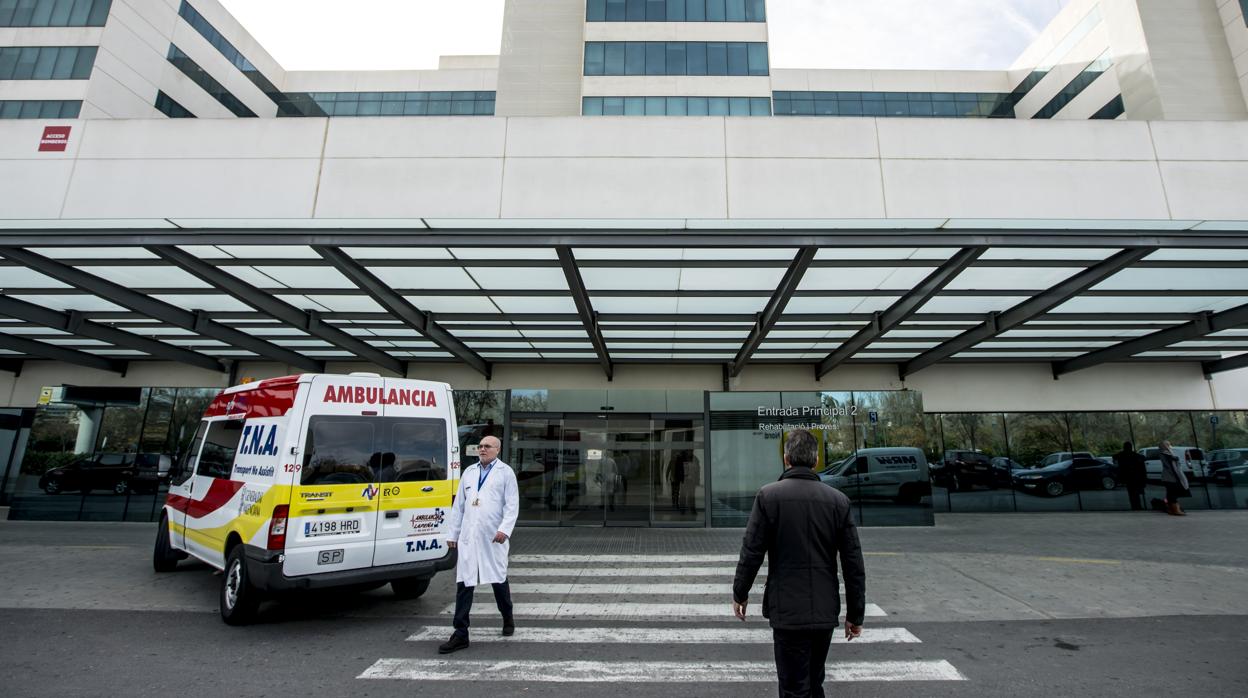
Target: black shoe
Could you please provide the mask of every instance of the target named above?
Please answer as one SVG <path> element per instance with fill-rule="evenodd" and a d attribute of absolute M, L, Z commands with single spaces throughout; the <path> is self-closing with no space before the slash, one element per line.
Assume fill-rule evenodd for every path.
<path fill-rule="evenodd" d="M 509 637 L 514 635 L 515 629 L 514 622 L 504 622 L 502 629 L 502 636 Z"/>
<path fill-rule="evenodd" d="M 467 636 L 457 634 L 453 634 L 449 640 L 438 647 L 439 654 L 448 654 L 469 647 L 469 641 Z"/>

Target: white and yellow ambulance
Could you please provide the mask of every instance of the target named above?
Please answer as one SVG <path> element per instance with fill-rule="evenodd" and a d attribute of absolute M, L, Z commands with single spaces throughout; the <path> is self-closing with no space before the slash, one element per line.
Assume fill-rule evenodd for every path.
<path fill-rule="evenodd" d="M 424 593 L 436 571 L 454 568 L 456 555 L 446 547 L 446 522 L 459 474 L 459 449 L 452 390 L 447 384 L 358 373 L 347 375 L 297 375 L 226 388 L 209 406 L 188 450 L 174 467 L 154 550 L 154 567 L 158 572 L 171 571 L 188 554 L 224 572 L 219 604 L 224 622 L 238 625 L 251 619 L 264 595 L 282 590 L 390 584 L 398 597 L 414 598 Z"/>

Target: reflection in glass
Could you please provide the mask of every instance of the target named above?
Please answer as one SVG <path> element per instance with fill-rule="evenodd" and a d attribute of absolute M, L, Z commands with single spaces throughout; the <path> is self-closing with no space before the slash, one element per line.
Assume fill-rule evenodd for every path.
<path fill-rule="evenodd" d="M 1080 507 L 1078 492 L 1071 479 L 1072 452 L 1066 415 L 1062 413 L 1012 413 L 1004 415 L 1008 441 L 1009 457 L 1022 467 L 1012 473 L 1012 480 L 1016 493 L 1017 511 L 1077 511 Z"/>
<path fill-rule="evenodd" d="M 1071 441 L 1073 451 L 1092 455 L 1092 461 L 1084 457 L 1076 463 L 1077 484 L 1080 489 L 1081 505 L 1084 510 L 1129 510 L 1131 506 L 1126 487 L 1125 474 L 1113 459 L 1114 454 L 1120 452 L 1125 442 L 1132 442 L 1128 416 L 1124 413 L 1073 413 L 1068 415 L 1071 432 Z"/>

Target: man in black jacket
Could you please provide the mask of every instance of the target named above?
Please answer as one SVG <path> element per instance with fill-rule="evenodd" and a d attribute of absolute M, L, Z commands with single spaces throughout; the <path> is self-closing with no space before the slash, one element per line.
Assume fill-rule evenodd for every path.
<path fill-rule="evenodd" d="M 1145 510 L 1145 490 L 1147 478 L 1146 461 L 1143 455 L 1135 451 L 1132 442 L 1126 440 L 1123 444 L 1123 450 L 1113 455 L 1113 459 L 1117 466 L 1119 479 L 1126 487 L 1132 510 Z"/>
<path fill-rule="evenodd" d="M 784 451 L 785 471 L 777 482 L 765 485 L 758 492 L 746 530 L 733 585 L 733 612 L 744 621 L 749 592 L 766 554 L 769 565 L 761 612 L 771 623 L 781 697 L 823 696 L 824 668 L 832 633 L 839 626 L 840 606 L 837 561 L 838 554 L 845 580 L 846 616 L 845 633 L 849 641 L 860 635 L 865 612 L 865 568 L 849 499 L 839 491 L 822 483 L 812 469 L 817 461 L 818 442 L 808 431 L 800 429 L 790 432 Z"/>

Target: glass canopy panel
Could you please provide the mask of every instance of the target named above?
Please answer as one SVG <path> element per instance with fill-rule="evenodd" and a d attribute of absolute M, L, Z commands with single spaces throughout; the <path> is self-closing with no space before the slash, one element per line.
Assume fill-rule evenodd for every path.
<path fill-rule="evenodd" d="M 684 248 L 682 259 L 687 260 L 792 260 L 797 256 L 797 248 Z"/>
<path fill-rule="evenodd" d="M 397 340 L 389 343 L 395 347 L 398 347 L 406 349 L 438 349 L 437 345 L 431 342 L 425 341 Z"/>
<path fill-rule="evenodd" d="M 855 358 L 877 360 L 902 360 L 914 358 L 920 354 L 917 353 L 882 352 L 863 355 L 864 354 L 860 354 Z M 817 353 L 812 353 L 804 356 L 803 358 L 812 359 L 821 359 L 825 355 Z"/>
<path fill-rule="evenodd" d="M 1206 349 L 1216 347 L 1239 346 L 1243 346 L 1248 343 L 1248 338 L 1230 339 L 1223 338 L 1211 340 L 1207 339 L 1201 340 L 1193 340 L 1181 342 L 1170 345 L 1168 348 L 1183 349 Z"/>
<path fill-rule="evenodd" d="M 179 245 L 177 248 L 202 260 L 215 259 L 229 259 L 233 256 L 214 245 Z"/>
<path fill-rule="evenodd" d="M 529 338 L 541 338 L 554 337 L 558 338 L 571 337 L 579 338 L 587 336 L 584 331 L 583 326 L 577 325 L 577 326 L 559 330 L 533 330 L 521 328 L 523 336 Z"/>
<path fill-rule="evenodd" d="M 1061 342 L 1013 342 L 985 341 L 976 346 L 980 348 L 991 349 L 1058 349 L 1075 351 L 1080 350 L 1092 350 L 1115 345 L 1118 342 L 1108 341 L 1083 341 Z"/>
<path fill-rule="evenodd" d="M 17 295 L 12 297 L 53 310 L 75 310 L 95 312 L 123 312 L 127 309 L 95 296 L 82 294 L 66 294 L 64 295 Z"/>
<path fill-rule="evenodd" d="M 738 340 L 742 340 L 749 335 L 749 330 L 744 329 L 739 331 L 725 330 L 702 330 L 698 331 L 690 330 L 680 330 L 674 331 L 673 336 L 676 338 L 697 338 L 708 337 Z"/>
<path fill-rule="evenodd" d="M 1144 352 L 1136 356 L 1143 357 L 1201 357 L 1214 359 L 1221 358 L 1221 352 L 1213 351 L 1183 351 L 1168 349 L 1158 351 Z"/>
<path fill-rule="evenodd" d="M 883 349 L 912 349 L 920 351 L 938 346 L 940 342 L 898 342 L 879 341 L 871 343 L 868 348 Z M 832 347 L 837 345 L 828 345 Z"/>
<path fill-rule="evenodd" d="M 1083 268 L 1055 267 L 1025 268 L 1012 267 L 971 267 L 960 273 L 945 289 L 952 290 L 1044 290 L 1053 286 L 1080 272 Z"/>
<path fill-rule="evenodd" d="M 774 290 L 779 284 L 786 272 L 786 268 L 685 268 L 680 270 L 679 289 L 684 290 Z"/>
<path fill-rule="evenodd" d="M 31 326 L 25 325 L 0 325 L 0 333 L 22 336 L 33 336 L 37 335 L 56 336 L 70 336 L 70 333 L 46 327 Z"/>
<path fill-rule="evenodd" d="M 1220 261 L 1248 261 L 1248 249 L 1194 249 L 1172 248 L 1155 251 L 1148 256 L 1147 261 L 1186 261 L 1197 260 Z"/>
<path fill-rule="evenodd" d="M 519 352 L 481 352 L 481 355 L 486 358 L 503 359 L 515 358 L 524 359 L 532 359 L 541 358 L 540 354 L 536 352 L 521 353 Z"/>
<path fill-rule="evenodd" d="M 226 343 L 218 340 L 199 338 L 194 339 L 165 339 L 164 342 L 171 345 L 180 346 L 213 347 L 226 347 L 231 346 Z"/>
<path fill-rule="evenodd" d="M 69 337 L 61 338 L 49 337 L 38 340 L 45 343 L 60 346 L 85 347 L 114 347 L 111 343 L 104 342 L 98 340 Z"/>
<path fill-rule="evenodd" d="M 761 311 L 769 300 L 767 297 L 679 297 L 676 312 L 680 314 L 706 313 L 710 314 L 725 313 L 756 313 Z"/>
<path fill-rule="evenodd" d="M 219 269 L 236 277 L 252 287 L 259 288 L 274 288 L 283 285 L 275 279 L 262 273 L 253 267 L 247 266 L 221 266 Z"/>
<path fill-rule="evenodd" d="M 79 350 L 95 355 L 115 357 L 135 357 L 150 356 L 144 352 L 135 350 L 111 348 L 101 348 L 83 347 Z"/>
<path fill-rule="evenodd" d="M 157 259 L 158 256 L 141 247 L 52 247 L 48 248 L 32 247 L 28 251 L 54 259 L 88 259 L 92 258 L 107 259 Z"/>
<path fill-rule="evenodd" d="M 929 275 L 934 268 L 926 267 L 839 267 L 835 268 L 816 268 L 808 269 L 798 287 L 798 291 L 830 290 L 835 291 L 889 289 L 908 291 Z"/>
<path fill-rule="evenodd" d="M 283 285 L 293 288 L 340 288 L 345 289 L 356 288 L 356 285 L 332 267 L 318 266 L 299 267 L 295 266 L 262 266 L 255 268 L 259 273 L 272 279 Z"/>
<path fill-rule="evenodd" d="M 235 349 L 231 349 L 227 350 L 206 350 L 201 353 L 216 357 L 253 357 L 257 355 L 250 351 Z"/>
<path fill-rule="evenodd" d="M 823 338 L 827 335 L 827 331 L 817 330 L 781 330 L 773 329 L 768 335 L 768 337 L 779 338 Z"/>
<path fill-rule="evenodd" d="M 466 260 L 483 260 L 494 259 L 505 260 L 528 259 L 558 259 L 556 251 L 550 248 L 499 248 L 482 247 L 478 248 L 449 248 L 454 258 Z"/>
<path fill-rule="evenodd" d="M 613 261 L 626 260 L 678 260 L 682 259 L 683 250 L 670 248 L 574 248 L 573 253 L 574 258 L 578 260 L 609 260 Z"/>
<path fill-rule="evenodd" d="M 961 328 L 952 328 L 948 329 L 932 329 L 910 330 L 893 330 L 885 334 L 881 339 L 898 338 L 925 338 L 929 337 L 942 338 L 947 338 L 959 335 L 965 330 Z"/>
<path fill-rule="evenodd" d="M 989 358 L 1009 359 L 1023 361 L 1030 359 L 1041 359 L 1064 358 L 1076 356 L 1083 352 L 1038 352 L 1034 353 L 996 352 L 980 352 L 970 351 L 957 354 L 950 358 L 959 359 L 967 359 L 971 360 Z"/>
<path fill-rule="evenodd" d="M 627 330 L 611 330 L 603 327 L 603 337 L 609 340 L 620 340 L 654 338 L 672 339 L 674 335 L 673 330 L 659 330 L 649 331 Z"/>
<path fill-rule="evenodd" d="M 581 266 L 580 271 L 587 290 L 591 291 L 610 290 L 676 290 L 680 281 L 681 269 L 675 268 L 627 268 L 587 267 Z"/>
<path fill-rule="evenodd" d="M 352 359 L 357 358 L 352 354 L 345 351 L 326 351 L 310 350 L 308 351 L 301 351 L 300 353 L 307 357 L 322 358 L 335 358 Z"/>
<path fill-rule="evenodd" d="M 187 272 L 171 266 L 115 267 L 79 267 L 79 270 L 130 288 L 209 288 L 210 285 Z"/>
<path fill-rule="evenodd" d="M 535 348 L 540 350 L 555 349 L 576 349 L 593 350 L 594 348 L 590 342 L 549 342 L 535 343 Z"/>
<path fill-rule="evenodd" d="M 609 341 L 608 346 L 611 351 L 622 350 L 662 349 L 671 350 L 677 347 L 676 343 L 672 342 L 639 342 L 617 341 Z M 701 345 L 700 346 L 708 349 L 717 347 Z"/>
<path fill-rule="evenodd" d="M 465 343 L 472 349 L 479 352 L 486 351 L 523 351 L 536 350 L 530 343 L 521 341 L 517 342 L 491 343 L 486 343 L 469 341 Z"/>
<path fill-rule="evenodd" d="M 528 297 L 492 296 L 494 303 L 505 313 L 569 313 L 573 314 L 577 312 L 574 301 L 569 297 Z"/>
<path fill-rule="evenodd" d="M 359 260 L 378 259 L 382 260 L 403 259 L 451 259 L 451 254 L 447 249 L 440 247 L 344 247 L 340 249 L 353 258 Z"/>
<path fill-rule="evenodd" d="M 402 267 L 368 266 L 367 270 L 393 289 L 477 289 L 478 285 L 461 267 Z"/>
<path fill-rule="evenodd" d="M 383 308 L 369 297 L 361 295 L 357 296 L 337 295 L 308 295 L 309 299 L 332 312 L 384 312 Z"/>
<path fill-rule="evenodd" d="M 311 247 L 299 245 L 217 245 L 219 249 L 232 257 L 243 259 L 268 258 L 304 259 L 321 259 L 320 255 L 314 251 Z"/>
<path fill-rule="evenodd" d="M 774 342 L 764 341 L 759 347 L 760 350 L 778 351 L 809 351 L 815 349 L 818 345 L 813 342 Z M 697 345 L 701 348 L 731 348 L 735 346 L 739 348 L 740 345 Z"/>
<path fill-rule="evenodd" d="M 186 310 L 225 311 L 250 310 L 251 308 L 230 296 L 210 294 L 195 295 L 153 295 L 154 298 Z"/>
<path fill-rule="evenodd" d="M 567 280 L 561 268 L 551 267 L 509 267 L 504 269 L 487 267 L 470 267 L 466 270 L 480 287 L 489 290 L 505 290 L 517 288 L 540 290 L 568 290 Z"/>
<path fill-rule="evenodd" d="M 970 314 L 980 314 L 995 311 L 1003 311 L 1028 299 L 1028 296 L 937 296 L 923 306 L 920 312 L 925 313 Z"/>
<path fill-rule="evenodd" d="M 498 314 L 500 311 L 488 297 L 480 296 L 415 296 L 409 295 L 403 297 L 420 310 L 438 313 L 479 313 Z"/>
<path fill-rule="evenodd" d="M 678 300 L 675 296 L 665 296 L 661 297 L 593 297 L 592 301 L 594 309 L 600 313 L 655 314 L 673 314 L 677 312 Z"/>
<path fill-rule="evenodd" d="M 453 335 L 462 339 L 476 337 L 505 338 L 520 338 L 524 336 L 518 330 L 494 330 L 472 329 L 456 329 L 450 331 Z"/>
<path fill-rule="evenodd" d="M 286 339 L 281 342 L 282 346 L 290 348 L 329 348 L 335 346 L 328 342 L 316 339 L 306 339 L 294 340 Z"/>
<path fill-rule="evenodd" d="M 69 288 L 69 285 L 25 267 L 13 266 L 2 266 L 0 270 L 0 287 L 9 288 L 29 288 L 33 289 L 48 288 Z"/>
<path fill-rule="evenodd" d="M 871 313 L 886 310 L 899 300 L 899 297 L 887 296 L 870 296 L 865 298 L 856 306 L 852 312 L 859 313 Z"/>
<path fill-rule="evenodd" d="M 1218 269 L 1214 268 L 1196 269 L 1150 269 L 1126 269 L 1093 287 L 1093 290 L 1203 290 L 1216 291 L 1220 290 L 1233 291 L 1248 289 L 1248 269 Z"/>
<path fill-rule="evenodd" d="M 1193 313 L 1205 310 L 1220 311 L 1248 302 L 1248 297 L 1227 297 L 1148 296 L 1144 297 L 1092 297 L 1076 298 L 1058 307 L 1052 312 L 1064 313 Z"/>
<path fill-rule="evenodd" d="M 1100 261 L 1120 251 L 1120 248 L 1028 248 L 1000 247 L 987 250 L 979 259 L 984 260 L 1044 260 L 1048 259 Z"/>
<path fill-rule="evenodd" d="M 919 259 L 946 260 L 959 251 L 957 248 L 910 248 L 902 247 L 886 248 L 822 248 L 816 253 L 815 260 L 877 259 L 890 260 Z"/>
<path fill-rule="evenodd" d="M 590 352 L 575 352 L 577 353 L 561 354 L 557 358 L 561 359 L 597 359 L 597 354 Z M 543 357 L 548 359 L 557 357 L 543 355 Z"/>
<path fill-rule="evenodd" d="M 796 297 L 791 299 L 785 309 L 785 315 L 798 314 L 838 314 L 860 312 L 857 310 L 868 298 L 860 296 L 852 297 Z"/>
<path fill-rule="evenodd" d="M 245 326 L 234 328 L 243 332 L 254 335 L 297 336 L 306 336 L 306 332 L 293 327 L 286 326 L 276 327 L 260 327 Z M 222 324 L 231 324 L 227 322 Z"/>

